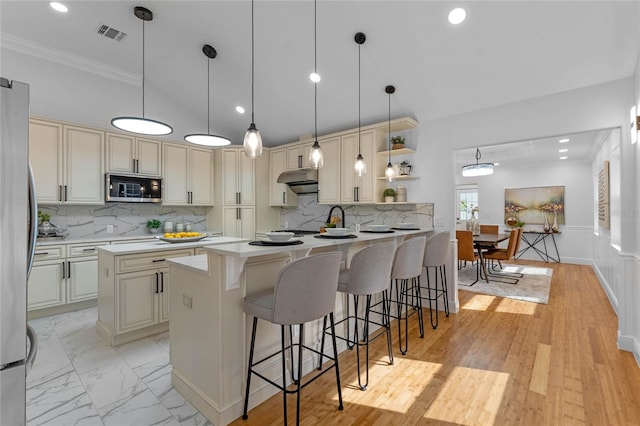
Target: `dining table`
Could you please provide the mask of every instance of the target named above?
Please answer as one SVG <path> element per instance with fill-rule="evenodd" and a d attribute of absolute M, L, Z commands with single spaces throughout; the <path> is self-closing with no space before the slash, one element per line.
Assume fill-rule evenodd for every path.
<path fill-rule="evenodd" d="M 489 282 L 489 276 L 484 260 L 483 251 L 489 248 L 493 248 L 497 244 L 510 238 L 510 233 L 481 233 L 473 236 L 473 242 L 478 254 L 482 273 L 484 274 L 484 278 L 487 283 Z"/>

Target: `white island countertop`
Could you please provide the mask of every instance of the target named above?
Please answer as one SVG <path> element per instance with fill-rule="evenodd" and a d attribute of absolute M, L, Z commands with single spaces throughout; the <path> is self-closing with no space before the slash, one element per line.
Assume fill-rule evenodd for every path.
<path fill-rule="evenodd" d="M 109 245 L 97 247 L 99 251 L 103 251 L 115 255 L 120 255 L 140 253 L 155 251 L 173 250 L 185 248 L 203 247 L 209 245 L 225 245 L 231 243 L 242 243 L 246 244 L 250 240 L 241 238 L 218 236 L 220 237 L 207 237 L 201 240 L 192 242 L 179 242 L 173 243 L 157 240 L 146 242 L 142 242 L 127 244 Z"/>

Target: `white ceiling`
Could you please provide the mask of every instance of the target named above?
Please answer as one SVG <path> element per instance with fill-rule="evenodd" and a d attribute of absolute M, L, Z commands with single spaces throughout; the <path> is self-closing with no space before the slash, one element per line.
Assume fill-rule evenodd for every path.
<path fill-rule="evenodd" d="M 318 69 L 323 78 L 318 88 L 318 134 L 358 126 L 358 48 L 352 37 L 360 30 L 368 36 L 362 48 L 361 116 L 363 125 L 387 119 L 386 84 L 395 84 L 398 92 L 392 96 L 392 117 L 408 115 L 422 122 L 632 76 L 638 51 L 638 1 L 461 1 L 322 1 L 318 1 Z M 3 77 L 30 82 L 32 113 L 109 129 L 112 116 L 142 114 L 142 22 L 133 15 L 134 5 L 150 8 L 155 20 L 145 24 L 146 92 L 145 116 L 170 123 L 176 131 L 167 138 L 180 141 L 186 133 L 206 131 L 207 60 L 201 51 L 202 44 L 212 44 L 219 54 L 211 63 L 211 131 L 230 137 L 238 145 L 250 121 L 251 78 L 250 1 L 67 1 L 68 14 L 55 13 L 45 1 L 0 1 L 0 72 Z M 293 141 L 301 135 L 313 133 L 313 86 L 307 76 L 313 69 L 313 1 L 255 1 L 255 120 L 267 147 Z M 445 16 L 454 5 L 463 5 L 468 11 L 467 21 L 458 27 L 448 23 Z M 96 34 L 100 23 L 128 33 L 121 43 Z M 247 108 L 244 117 L 234 111 L 236 104 Z"/>

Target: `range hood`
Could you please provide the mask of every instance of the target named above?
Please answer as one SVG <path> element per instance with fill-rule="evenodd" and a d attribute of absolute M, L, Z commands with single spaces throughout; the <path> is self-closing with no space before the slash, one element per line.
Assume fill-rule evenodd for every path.
<path fill-rule="evenodd" d="M 309 194 L 318 192 L 318 171 L 314 169 L 300 169 L 298 170 L 286 171 L 280 174 L 277 180 L 278 183 L 286 183 L 292 191 L 297 194 Z"/>

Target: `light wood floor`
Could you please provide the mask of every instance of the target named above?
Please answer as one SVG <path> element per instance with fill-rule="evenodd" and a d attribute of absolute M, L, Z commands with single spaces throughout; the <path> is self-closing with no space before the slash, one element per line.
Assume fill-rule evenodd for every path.
<path fill-rule="evenodd" d="M 402 425 L 425 424 L 460 425 L 640 425 L 640 370 L 631 353 L 618 350 L 616 346 L 617 319 L 591 267 L 571 264 L 547 264 L 528 261 L 523 263 L 550 267 L 554 270 L 548 306 L 460 291 L 460 312 L 447 318 L 441 317 L 439 329 L 426 328 L 424 340 L 419 338 L 416 316 L 412 316 L 408 354 L 402 357 L 397 349 L 397 327 L 393 324 L 395 365 L 387 365 L 386 343 L 382 337 L 372 344 L 370 382 L 365 392 L 355 389 L 355 352 L 345 351 L 339 357 L 343 387 L 344 411 L 338 411 L 335 375 L 328 373 L 305 389 L 302 395 L 302 423 L 308 425 Z M 282 424 L 282 396 L 278 394 L 249 412 L 248 421 L 238 420 L 233 425 L 261 425 Z M 295 399 L 289 396 L 289 423 L 295 424 Z"/>

